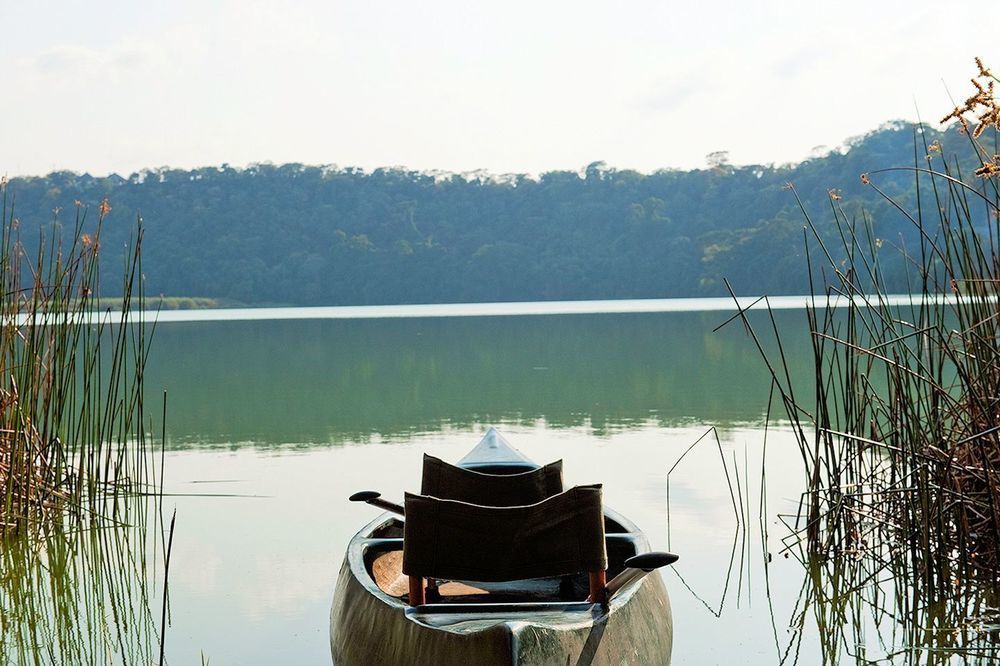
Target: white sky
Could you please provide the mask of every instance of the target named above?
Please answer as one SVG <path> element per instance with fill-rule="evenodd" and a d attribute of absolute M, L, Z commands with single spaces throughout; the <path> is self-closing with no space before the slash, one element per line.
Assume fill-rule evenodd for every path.
<path fill-rule="evenodd" d="M 597 159 L 619 168 L 698 167 L 712 150 L 729 150 L 733 163 L 779 163 L 804 159 L 817 146 L 834 146 L 894 118 L 937 120 L 952 108 L 945 86 L 958 98 L 966 98 L 975 54 L 1000 71 L 1000 2 L 855 0 L 834 3 L 709 0 L 681 2 L 644 0 L 548 2 L 541 0 L 279 1 L 100 0 L 55 2 L 0 3 L 0 175 L 42 174 L 56 169 L 125 174 L 147 167 L 190 167 L 270 161 L 367 167 L 394 166 L 462 172 L 482 168 L 498 173 L 577 169 Z"/>

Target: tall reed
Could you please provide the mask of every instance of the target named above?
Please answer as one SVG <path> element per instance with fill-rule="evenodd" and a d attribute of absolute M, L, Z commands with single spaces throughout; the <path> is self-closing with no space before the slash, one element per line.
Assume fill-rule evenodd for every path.
<path fill-rule="evenodd" d="M 910 265 L 911 297 L 902 300 L 888 296 L 881 260 L 888 249 L 868 214 L 850 217 L 835 196 L 830 201 L 835 234 L 824 234 L 806 210 L 808 256 L 821 259 L 809 272 L 823 280 L 813 288 L 813 302 L 807 313 L 814 355 L 815 381 L 805 401 L 784 370 L 784 358 L 768 359 L 768 365 L 798 436 L 808 478 L 805 530 L 812 555 L 825 555 L 871 547 L 892 535 L 893 556 L 907 556 L 927 574 L 927 584 L 950 585 L 955 568 L 997 568 L 1000 537 L 1000 310 L 997 298 L 1000 279 L 1000 190 L 988 171 L 967 179 L 955 162 L 939 160 L 939 169 L 924 167 L 922 156 L 935 157 L 937 151 L 915 134 L 916 164 L 904 169 L 913 175 L 917 206 L 912 212 L 879 188 L 878 176 L 901 169 L 886 169 L 863 175 L 861 180 L 881 194 L 920 235 L 917 248 L 900 247 Z M 979 155 L 997 155 L 982 146 L 980 127 L 968 134 Z"/>
<path fill-rule="evenodd" d="M 150 476 L 143 430 L 142 376 L 147 350 L 145 323 L 128 319 L 131 307 L 144 308 L 141 286 L 141 221 L 137 228 L 124 267 L 119 310 L 95 311 L 93 305 L 100 296 L 101 230 L 108 221 L 110 206 L 106 199 L 100 203 L 95 224 L 88 221 L 89 209 L 77 201 L 74 223 L 65 229 L 56 214 L 47 229 L 28 239 L 22 238 L 22 226 L 5 183 L 1 181 L 2 219 L 0 226 L 0 483 L 0 531 L 7 533 L 41 525 L 52 516 L 68 512 L 78 518 L 108 510 L 115 514 L 123 505 L 115 501 L 121 494 L 143 490 Z"/>
<path fill-rule="evenodd" d="M 810 575 L 806 585 L 814 602 L 826 654 L 853 653 L 859 663 L 872 663 L 864 653 L 864 630 L 889 617 L 904 636 L 876 639 L 911 651 L 901 663 L 944 663 L 952 651 L 987 660 L 1000 656 L 995 649 L 975 646 L 977 617 L 995 617 L 1000 578 L 1000 191 L 1000 108 L 993 94 L 996 77 L 979 60 L 974 94 L 945 119 L 958 119 L 980 166 L 966 174 L 959 159 L 943 157 L 943 146 L 927 143 L 921 131 L 914 131 L 914 166 L 878 170 L 861 176 L 916 233 L 916 245 L 896 244 L 884 237 L 888 225 L 864 212 L 852 216 L 831 190 L 832 233 L 814 220 L 802 205 L 813 297 L 806 316 L 812 343 L 815 382 L 797 387 L 789 378 L 776 325 L 766 333 L 776 339 L 778 354 L 763 354 L 762 336 L 744 315 L 742 321 L 757 342 L 798 439 L 807 487 L 794 525 Z M 888 252 L 901 252 L 906 263 L 910 296 L 890 296 L 887 286 Z M 903 173 L 913 178 L 915 205 L 889 195 L 880 182 Z M 865 607 L 876 621 L 859 620 Z"/>

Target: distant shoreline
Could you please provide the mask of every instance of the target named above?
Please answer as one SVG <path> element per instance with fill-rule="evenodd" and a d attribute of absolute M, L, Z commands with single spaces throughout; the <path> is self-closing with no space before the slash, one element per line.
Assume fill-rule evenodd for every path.
<path fill-rule="evenodd" d="M 729 297 L 704 298 L 642 299 L 430 304 L 347 306 L 282 307 L 235 307 L 211 309 L 167 310 L 146 310 L 143 314 L 160 322 L 250 321 L 271 320 L 366 319 L 580 315 L 597 314 L 642 314 L 696 312 L 735 312 L 739 309 L 766 310 L 786 310 L 803 309 L 814 304 L 819 307 L 827 306 L 826 299 L 803 295 L 765 297 L 739 297 L 735 300 Z M 893 306 L 916 305 L 926 298 L 920 295 L 896 294 L 879 296 L 859 296 L 854 300 L 862 307 L 879 304 Z M 843 297 L 836 297 L 830 301 L 833 307 L 846 307 L 850 301 Z M 951 294 L 940 294 L 933 302 L 946 303 L 959 298 Z"/>

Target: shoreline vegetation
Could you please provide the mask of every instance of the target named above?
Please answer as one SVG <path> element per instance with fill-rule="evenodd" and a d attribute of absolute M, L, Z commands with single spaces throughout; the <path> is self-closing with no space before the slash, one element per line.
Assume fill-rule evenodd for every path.
<path fill-rule="evenodd" d="M 973 171 L 941 155 L 941 148 L 916 134 L 912 167 L 867 172 L 860 178 L 918 232 L 918 242 L 899 249 L 908 264 L 909 290 L 929 296 L 955 294 L 967 297 L 936 306 L 889 304 L 881 240 L 866 210 L 855 213 L 831 192 L 829 205 L 838 233 L 836 248 L 824 239 L 807 207 L 800 201 L 807 225 L 804 237 L 812 272 L 821 275 L 812 288 L 818 302 L 806 312 L 815 366 L 815 383 L 802 386 L 790 381 L 777 327 L 767 326 L 756 332 L 744 316 L 741 320 L 761 351 L 764 339 L 777 343 L 778 353 L 762 354 L 772 379 L 773 394 L 796 431 L 807 484 L 797 515 L 786 517 L 792 534 L 785 539 L 786 552 L 796 552 L 809 572 L 802 614 L 811 606 L 823 635 L 824 664 L 853 658 L 862 664 L 881 659 L 910 664 L 948 664 L 956 651 L 978 664 L 1000 658 L 996 629 L 1000 622 L 1000 395 L 1000 319 L 996 300 L 1000 287 L 1000 107 L 993 93 L 998 79 L 978 60 L 973 94 L 944 120 L 956 119 L 980 163 Z M 900 172 L 913 179 L 916 199 L 911 206 L 890 194 L 881 179 Z M 859 296 L 866 294 L 870 306 L 833 310 L 820 302 L 832 295 Z M 886 651 L 876 655 L 872 636 Z"/>
<path fill-rule="evenodd" d="M 0 179 L 0 289 L 0 555 L 4 574 L 0 579 L 0 660 L 4 663 L 152 663 L 163 638 L 150 605 L 157 592 L 152 580 L 170 549 L 156 545 L 160 470 L 144 408 L 143 375 L 152 327 L 111 313 L 97 322 L 89 314 L 100 300 L 102 242 L 111 206 L 105 199 L 98 205 L 96 222 L 88 224 L 89 208 L 79 204 L 73 222 L 64 226 L 56 216 L 46 235 L 27 232 L 4 182 Z M 114 286 L 120 311 L 144 307 L 141 254 L 142 220 L 133 229 L 123 272 Z"/>
<path fill-rule="evenodd" d="M 232 307 L 241 307 L 242 304 L 221 299 L 207 297 L 187 296 L 176 297 L 166 296 L 161 296 L 150 300 L 148 304 L 163 310 L 185 310 L 212 309 Z M 122 304 L 118 299 L 100 299 L 96 305 L 96 309 L 103 309 L 108 308 L 117 310 L 121 308 Z"/>
<path fill-rule="evenodd" d="M 6 183 L 0 183 L 2 222 L 0 229 L 0 282 L 3 292 L 0 308 L 0 406 L 0 532 L 5 534 L 37 530 L 68 515 L 80 521 L 104 514 L 106 500 L 150 490 L 150 461 L 146 459 L 142 382 L 149 332 L 142 321 L 129 328 L 108 318 L 95 325 L 82 314 L 92 311 L 101 289 L 102 233 L 111 205 L 102 200 L 93 233 L 84 232 L 89 210 L 78 205 L 74 222 L 68 231 L 57 225 L 50 236 L 39 236 L 31 253 L 22 238 L 22 224 L 7 193 Z M 118 303 L 121 312 L 146 305 L 141 286 L 141 250 L 142 228 L 140 223 L 131 242 L 131 260 L 125 265 Z M 118 506 L 113 502 L 108 505 L 114 513 Z"/>
<path fill-rule="evenodd" d="M 733 165 L 724 154 L 714 154 L 705 168 L 641 173 L 596 162 L 579 169 L 537 175 L 454 174 L 389 168 L 366 171 L 349 167 L 257 164 L 245 168 L 153 169 L 124 176 L 97 177 L 69 172 L 12 179 L 28 246 L 41 228 L 49 233 L 51 210 L 109 199 L 116 208 L 103 233 L 105 286 L 112 287 L 112 272 L 126 262 L 127 219 L 139 210 L 148 222 L 143 251 L 147 293 L 169 296 L 165 306 L 202 306 L 210 298 L 225 304 L 315 306 L 624 299 L 727 296 L 723 277 L 745 294 L 801 294 L 810 290 L 800 214 L 785 185 L 793 182 L 808 208 L 819 211 L 814 221 L 819 235 L 833 248 L 837 233 L 835 221 L 824 207 L 829 191 L 840 197 L 849 215 L 865 208 L 884 243 L 882 263 L 886 284 L 898 293 L 906 289 L 905 264 L 891 249 L 919 244 L 919 235 L 911 226 L 900 224 L 894 208 L 856 178 L 868 165 L 911 162 L 913 134 L 958 155 L 970 173 L 981 165 L 955 123 L 943 132 L 926 125 L 896 122 L 794 165 Z M 904 173 L 888 173 L 879 178 L 884 191 L 906 206 L 915 203 L 914 180 Z"/>

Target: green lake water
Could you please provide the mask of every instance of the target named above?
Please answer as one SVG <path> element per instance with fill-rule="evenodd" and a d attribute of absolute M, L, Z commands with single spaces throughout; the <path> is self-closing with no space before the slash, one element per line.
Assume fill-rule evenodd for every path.
<path fill-rule="evenodd" d="M 449 460 L 460 459 L 490 425 L 497 425 L 512 443 L 538 462 L 564 457 L 567 483 L 604 482 L 607 502 L 639 523 L 655 548 L 668 548 L 666 471 L 710 426 L 717 426 L 728 464 L 760 459 L 770 380 L 754 345 L 738 322 L 712 333 L 732 312 L 715 311 L 520 316 L 162 322 L 156 330 L 146 380 L 151 396 L 164 388 L 168 395 L 167 492 L 167 509 L 178 508 L 170 577 L 171 624 L 166 635 L 170 663 L 195 663 L 202 652 L 215 664 L 329 663 L 328 616 L 335 578 L 349 538 L 375 513 L 345 500 L 354 490 L 374 488 L 394 498 L 417 487 L 420 456 L 425 451 Z M 704 440 L 672 474 L 669 545 L 682 559 L 666 576 L 675 614 L 675 663 L 774 663 L 777 651 L 764 582 L 757 525 L 739 527 L 715 440 Z M 774 432 L 772 456 L 786 471 L 770 485 L 768 493 L 794 511 L 801 463 L 788 433 Z M 787 622 L 804 575 L 796 561 L 780 559 L 770 585 L 782 590 L 778 622 Z M 787 334 L 785 355 L 803 362 L 809 353 L 806 336 L 790 333 L 805 320 L 802 310 L 776 313 Z M 754 325 L 770 325 L 765 313 L 756 313 Z"/>
<path fill-rule="evenodd" d="M 635 521 L 645 531 L 654 549 L 670 549 L 682 558 L 664 573 L 675 616 L 674 664 L 817 664 L 823 661 L 816 614 L 802 597 L 808 576 L 798 560 L 783 555 L 785 528 L 780 515 L 795 514 L 802 485 L 802 464 L 795 438 L 783 427 L 763 428 L 771 382 L 758 351 L 738 321 L 712 332 L 733 313 L 723 310 L 666 312 L 617 312 L 539 316 L 438 316 L 253 318 L 202 313 L 183 321 L 162 321 L 155 330 L 145 383 L 151 405 L 167 392 L 164 511 L 177 511 L 170 568 L 170 605 L 165 651 L 170 664 L 196 664 L 203 654 L 213 664 L 329 664 L 328 613 L 346 543 L 376 510 L 347 502 L 348 494 L 374 488 L 393 500 L 418 487 L 420 458 L 424 451 L 454 462 L 467 452 L 491 424 L 497 426 L 510 442 L 539 463 L 563 457 L 567 484 L 603 482 L 606 502 Z M 775 312 L 789 374 L 809 392 L 811 353 L 801 309 Z M 773 323 L 765 312 L 755 312 L 751 320 L 762 335 Z M 699 437 L 700 441 L 668 477 L 668 472 Z M 765 458 L 766 487 L 760 483 Z"/>

